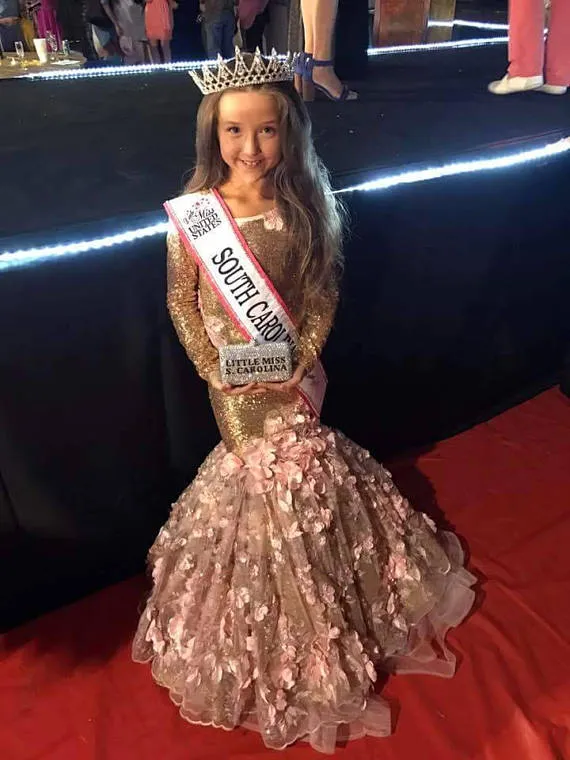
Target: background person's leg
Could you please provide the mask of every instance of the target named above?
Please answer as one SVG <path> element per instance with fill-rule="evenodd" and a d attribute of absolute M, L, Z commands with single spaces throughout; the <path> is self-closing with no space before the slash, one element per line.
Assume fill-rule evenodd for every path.
<path fill-rule="evenodd" d="M 309 16 L 306 28 L 312 36 L 312 51 L 306 46 L 306 52 L 313 53 L 314 61 L 328 61 L 333 59 L 333 41 L 338 5 L 338 0 L 303 0 L 303 18 L 306 12 Z M 344 93 L 343 97 L 348 96 L 348 99 L 356 99 L 357 95 L 345 89 L 335 72 L 333 64 L 326 66 L 316 64 L 313 73 L 313 81 L 317 86 L 321 86 L 331 97 L 338 99 Z"/>
<path fill-rule="evenodd" d="M 570 86 L 570 0 L 552 0 L 551 6 L 549 32 L 546 45 L 545 76 L 546 84 L 566 87 Z"/>
<path fill-rule="evenodd" d="M 509 58 L 510 64 L 508 72 L 510 77 L 529 77 L 542 76 L 544 68 L 544 33 L 545 15 L 544 0 L 510 0 L 509 7 Z M 567 4 L 569 0 L 563 0 Z"/>
<path fill-rule="evenodd" d="M 277 53 L 284 54 L 288 51 L 288 43 L 289 7 L 281 3 L 274 2 L 270 2 L 268 6 L 269 19 L 265 31 L 265 39 L 268 52 L 273 48 L 277 49 Z"/>
<path fill-rule="evenodd" d="M 263 52 L 263 33 L 268 19 L 267 8 L 262 13 L 257 15 L 252 25 L 249 29 L 242 29 L 242 33 L 244 42 L 244 48 L 249 52 L 254 53 L 257 47 Z"/>

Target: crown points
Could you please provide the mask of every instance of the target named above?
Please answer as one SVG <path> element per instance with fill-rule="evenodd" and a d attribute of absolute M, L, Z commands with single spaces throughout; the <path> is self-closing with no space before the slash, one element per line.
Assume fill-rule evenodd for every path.
<path fill-rule="evenodd" d="M 230 88 L 235 88 L 281 81 L 290 81 L 294 78 L 290 52 L 285 56 L 279 56 L 274 48 L 269 57 L 264 58 L 257 47 L 249 65 L 245 60 L 241 51 L 236 47 L 233 68 L 219 54 L 215 63 L 205 63 L 202 67 L 201 76 L 198 70 L 188 72 L 203 94 L 208 94 Z"/>

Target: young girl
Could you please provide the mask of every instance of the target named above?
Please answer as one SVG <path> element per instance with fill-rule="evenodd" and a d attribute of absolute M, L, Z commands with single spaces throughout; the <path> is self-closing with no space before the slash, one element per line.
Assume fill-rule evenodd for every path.
<path fill-rule="evenodd" d="M 205 460 L 194 482 L 183 492 L 149 553 L 154 585 L 134 641 L 134 660 L 152 662 L 152 671 L 189 722 L 229 729 L 241 725 L 259 730 L 267 747 L 279 749 L 303 738 L 319 751 L 332 752 L 339 737 L 384 736 L 391 732 L 388 706 L 372 693 L 378 671 L 453 675 L 455 662 L 443 641 L 447 629 L 459 623 L 472 606 L 474 578 L 462 567 L 463 554 L 456 536 L 439 532 L 425 515 L 414 512 L 395 486 L 388 471 L 359 446 L 318 420 L 325 378 L 318 358 L 332 325 L 336 306 L 343 215 L 311 141 L 311 125 L 302 101 L 293 88 L 290 63 L 247 55 L 209 68 L 194 78 L 206 95 L 199 109 L 197 127 L 197 167 L 185 195 L 166 205 L 175 227 L 168 237 L 168 306 L 181 343 L 209 388 L 211 402 L 223 440 Z M 255 379 L 240 388 L 221 381 L 218 351 L 222 345 L 243 343 L 257 331 L 268 340 L 285 330 L 294 346 L 295 369 L 288 381 L 271 383 Z"/>

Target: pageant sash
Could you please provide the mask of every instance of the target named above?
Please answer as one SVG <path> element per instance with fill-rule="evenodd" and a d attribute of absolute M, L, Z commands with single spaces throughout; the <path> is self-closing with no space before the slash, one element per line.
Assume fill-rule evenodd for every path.
<path fill-rule="evenodd" d="M 185 246 L 209 281 L 230 319 L 248 342 L 262 343 L 273 342 L 287 342 L 295 349 L 299 344 L 299 337 L 293 320 L 287 307 L 251 251 L 220 195 L 214 190 L 207 193 L 193 193 L 183 195 L 164 204 L 167 214 L 179 233 Z M 318 360 L 298 386 L 298 391 L 316 415 L 320 416 L 327 383 L 326 373 Z"/>

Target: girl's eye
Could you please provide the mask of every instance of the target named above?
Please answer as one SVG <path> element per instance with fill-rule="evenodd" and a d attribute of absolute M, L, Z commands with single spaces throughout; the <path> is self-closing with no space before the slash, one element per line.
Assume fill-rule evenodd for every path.
<path fill-rule="evenodd" d="M 271 127 L 267 127 L 263 128 L 263 133 L 269 135 L 274 135 L 276 132 L 275 128 Z"/>
<path fill-rule="evenodd" d="M 239 127 L 235 126 L 230 126 L 227 131 L 232 134 L 238 134 L 239 132 Z"/>

